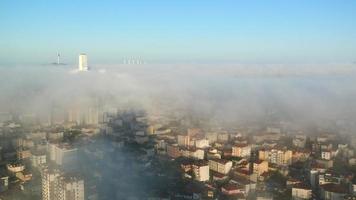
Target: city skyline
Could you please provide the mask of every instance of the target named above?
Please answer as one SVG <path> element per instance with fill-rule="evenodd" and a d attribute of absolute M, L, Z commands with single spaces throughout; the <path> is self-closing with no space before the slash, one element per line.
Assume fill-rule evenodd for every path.
<path fill-rule="evenodd" d="M 0 1 L 0 200 L 233 200 L 356 200 L 356 71 L 356 1 L 306 0 L 293 1 L 271 0 L 266 1 L 218 0 L 160 0 L 44 1 L 13 1 Z"/>

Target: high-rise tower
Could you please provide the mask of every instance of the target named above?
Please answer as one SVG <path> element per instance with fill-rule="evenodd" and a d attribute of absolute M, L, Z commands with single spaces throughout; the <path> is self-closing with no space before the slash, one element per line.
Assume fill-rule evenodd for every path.
<path fill-rule="evenodd" d="M 79 57 L 79 71 L 87 71 L 89 70 L 88 65 L 87 55 L 85 54 L 80 54 Z"/>
<path fill-rule="evenodd" d="M 64 173 L 57 169 L 43 169 L 41 173 L 42 183 L 42 200 L 85 200 L 84 187 L 84 180 L 78 176 L 69 175 Z"/>

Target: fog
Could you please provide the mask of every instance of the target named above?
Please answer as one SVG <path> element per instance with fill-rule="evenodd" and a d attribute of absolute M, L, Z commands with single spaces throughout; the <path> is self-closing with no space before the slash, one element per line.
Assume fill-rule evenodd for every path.
<path fill-rule="evenodd" d="M 89 72 L 80 72 L 76 70 L 76 66 L 59 66 L 53 65 L 0 67 L 0 112 L 34 114 L 45 120 L 54 108 L 65 113 L 73 107 L 78 108 L 98 105 L 104 109 L 118 108 L 123 110 L 128 109 L 138 109 L 146 111 L 147 115 L 166 114 L 180 114 L 205 119 L 209 124 L 213 122 L 218 125 L 236 125 L 242 122 L 264 122 L 269 120 L 273 122 L 286 121 L 301 126 L 321 124 L 331 121 L 343 120 L 349 122 L 354 122 L 356 118 L 356 75 L 355 66 L 350 64 L 342 65 L 287 65 L 197 65 L 100 65 L 92 66 Z M 129 196 L 144 197 L 151 193 L 160 193 L 176 187 L 175 183 L 181 179 L 174 180 L 155 176 L 161 172 L 152 167 L 145 176 L 141 176 L 141 168 L 135 169 L 135 158 L 140 155 L 134 147 L 127 146 L 126 150 L 114 151 L 111 141 L 103 139 L 87 146 L 95 151 L 104 151 L 104 156 L 101 160 L 94 157 L 82 158 L 82 171 L 95 176 L 97 170 L 102 177 L 99 182 L 95 183 L 100 191 L 109 196 L 116 196 L 116 200 Z M 155 160 L 150 161 L 151 165 L 160 165 L 167 167 L 168 163 Z"/>
<path fill-rule="evenodd" d="M 168 108 L 172 110 L 179 110 L 210 119 L 230 122 L 256 120 L 265 117 L 267 112 L 277 113 L 281 119 L 299 121 L 316 121 L 326 119 L 346 119 L 355 118 L 356 87 L 352 87 L 355 83 L 355 66 L 351 64 L 305 65 L 217 65 L 190 64 L 186 65 L 113 65 L 109 66 L 101 65 L 93 66 L 89 72 L 77 72 L 75 66 L 60 66 L 50 65 L 32 66 L 0 67 L 0 74 L 1 83 L 0 88 L 0 112 L 33 113 L 40 116 L 46 116 L 55 107 L 66 109 L 73 107 L 87 106 L 91 104 L 99 104 L 106 107 L 135 108 L 143 109 L 149 113 L 163 112 Z"/>

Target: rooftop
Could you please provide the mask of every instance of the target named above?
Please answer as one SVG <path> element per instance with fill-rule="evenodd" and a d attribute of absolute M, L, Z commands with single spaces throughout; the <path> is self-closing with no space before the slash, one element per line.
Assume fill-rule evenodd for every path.
<path fill-rule="evenodd" d="M 342 194 L 344 193 L 348 193 L 348 188 L 344 186 L 338 184 L 330 183 L 326 183 L 328 184 L 324 184 L 320 186 L 323 190 L 330 192 Z"/>

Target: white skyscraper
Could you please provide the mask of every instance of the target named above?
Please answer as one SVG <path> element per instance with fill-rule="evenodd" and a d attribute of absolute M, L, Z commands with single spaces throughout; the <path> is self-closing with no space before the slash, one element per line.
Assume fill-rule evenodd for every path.
<path fill-rule="evenodd" d="M 59 170 L 54 170 L 44 169 L 41 174 L 42 182 L 42 200 L 85 200 L 84 191 L 84 180 L 81 178 L 76 176 L 72 176 L 68 174 L 65 174 Z"/>
<path fill-rule="evenodd" d="M 85 54 L 80 54 L 79 57 L 79 71 L 88 71 L 89 67 L 88 69 L 88 64 L 87 55 Z"/>
<path fill-rule="evenodd" d="M 78 154 L 78 149 L 71 146 L 71 145 L 64 143 L 59 144 L 51 143 L 50 143 L 48 148 L 50 160 L 55 162 L 58 165 L 62 167 L 62 169 L 69 171 L 75 170 L 77 166 Z"/>

